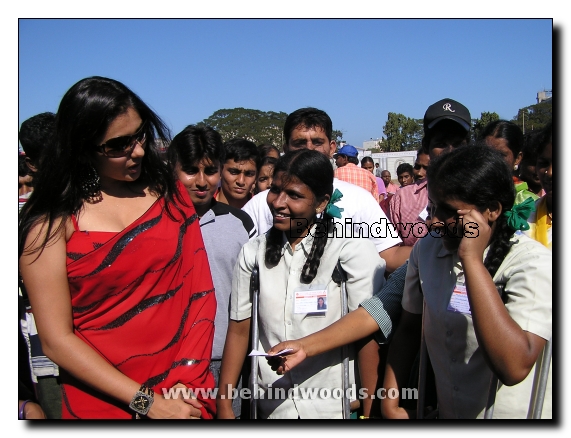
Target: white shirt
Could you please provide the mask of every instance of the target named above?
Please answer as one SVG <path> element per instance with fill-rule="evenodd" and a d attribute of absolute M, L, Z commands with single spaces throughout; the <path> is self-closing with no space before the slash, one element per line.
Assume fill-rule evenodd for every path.
<path fill-rule="evenodd" d="M 240 321 L 251 317 L 252 307 L 249 287 L 251 272 L 256 263 L 259 267 L 260 290 L 259 301 L 259 345 L 251 347 L 266 352 L 273 346 L 283 341 L 304 337 L 328 326 L 341 318 L 341 288 L 332 279 L 333 271 L 339 259 L 348 279 L 346 284 L 349 311 L 356 309 L 360 302 L 368 298 L 385 284 L 384 274 L 385 262 L 377 254 L 374 246 L 370 240 L 353 238 L 329 238 L 320 261 L 320 266 L 311 286 L 322 285 L 327 291 L 327 311 L 319 313 L 294 313 L 295 292 L 300 289 L 307 290 L 310 285 L 300 284 L 300 274 L 312 246 L 313 237 L 309 234 L 293 250 L 285 238 L 281 258 L 277 266 L 269 268 L 265 265 L 266 234 L 244 244 L 234 270 L 230 310 L 230 319 Z M 301 388 L 328 388 L 330 392 L 335 388 L 342 388 L 342 349 L 338 348 L 308 359 L 283 376 L 277 375 L 268 365 L 264 358 L 260 358 L 258 372 L 260 387 L 266 395 L 263 400 L 258 400 L 258 411 L 261 418 L 295 419 L 299 418 L 342 418 L 342 399 L 331 397 L 324 399 L 318 397 L 303 399 L 300 392 L 298 400 L 287 399 L 288 391 L 297 384 Z M 270 386 L 275 393 L 276 388 L 284 388 L 285 398 L 268 400 Z"/>
<path fill-rule="evenodd" d="M 353 236 L 361 235 L 369 238 L 375 245 L 378 253 L 402 242 L 394 228 L 387 225 L 390 223 L 381 207 L 367 191 L 360 187 L 335 178 L 333 182 L 333 188 L 339 190 L 344 196 L 333 205 L 343 209 L 341 219 L 335 218 L 336 222 L 342 224 L 347 231 L 344 236 L 348 237 L 352 227 Z M 267 201 L 268 189 L 251 198 L 242 209 L 250 215 L 258 231 L 258 235 L 263 234 L 273 226 L 273 219 Z"/>

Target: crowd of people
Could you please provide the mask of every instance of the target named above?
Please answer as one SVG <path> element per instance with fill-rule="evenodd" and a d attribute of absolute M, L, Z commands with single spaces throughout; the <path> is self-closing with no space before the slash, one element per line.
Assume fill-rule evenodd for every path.
<path fill-rule="evenodd" d="M 392 182 L 391 173 L 349 145 L 337 148 L 329 115 L 316 107 L 300 108 L 287 116 L 283 129 L 283 149 L 238 138 L 224 140 L 214 128 L 189 125 L 173 137 L 161 118 L 129 87 L 110 78 L 88 77 L 74 84 L 64 95 L 56 113 L 43 113 L 22 122 L 19 137 L 24 153 L 19 158 L 19 419 L 394 419 L 417 418 L 416 403 L 401 395 L 410 389 L 419 390 L 418 361 L 422 336 L 425 340 L 430 363 L 426 397 L 436 418 L 482 419 L 488 402 L 489 379 L 497 377 L 495 418 L 525 419 L 539 374 L 536 365 L 552 335 L 552 124 L 525 138 L 515 123 L 503 120 L 490 123 L 475 142 L 470 142 L 471 120 L 468 108 L 448 97 L 428 106 L 424 118 L 424 135 L 414 164 L 396 168 L 400 188 Z M 552 418 L 551 371 L 544 398 L 542 418 Z"/>

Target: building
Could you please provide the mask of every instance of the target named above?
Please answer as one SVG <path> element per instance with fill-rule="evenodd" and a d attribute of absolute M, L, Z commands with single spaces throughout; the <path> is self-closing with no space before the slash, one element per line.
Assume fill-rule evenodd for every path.
<path fill-rule="evenodd" d="M 363 144 L 363 149 L 368 150 L 370 149 L 382 147 L 381 145 L 384 140 L 383 138 L 379 138 L 373 139 L 372 138 L 368 141 L 364 141 Z"/>
<path fill-rule="evenodd" d="M 396 181 L 396 170 L 399 165 L 405 163 L 410 163 L 413 167 L 416 160 L 417 150 L 407 151 L 377 153 L 372 153 L 367 150 L 362 151 L 358 149 L 359 151 L 359 161 L 365 156 L 369 156 L 373 159 L 374 163 L 379 163 L 380 170 L 388 170 L 391 174 L 392 179 Z"/>
<path fill-rule="evenodd" d="M 551 100 L 552 98 L 552 90 L 544 90 L 537 93 L 537 104 L 542 103 L 540 102 Z"/>

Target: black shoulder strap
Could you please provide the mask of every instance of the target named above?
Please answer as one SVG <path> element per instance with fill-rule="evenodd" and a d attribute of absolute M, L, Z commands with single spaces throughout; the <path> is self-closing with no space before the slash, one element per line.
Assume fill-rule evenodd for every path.
<path fill-rule="evenodd" d="M 250 290 L 251 294 L 258 293 L 259 291 L 259 269 L 257 264 L 253 267 L 250 279 Z"/>

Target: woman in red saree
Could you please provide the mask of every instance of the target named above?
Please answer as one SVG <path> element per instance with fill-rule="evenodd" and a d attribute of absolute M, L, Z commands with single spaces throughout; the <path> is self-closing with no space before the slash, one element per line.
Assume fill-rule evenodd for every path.
<path fill-rule="evenodd" d="M 212 418 L 215 412 L 214 400 L 205 397 L 198 388 L 208 390 L 215 386 L 208 368 L 212 345 L 216 304 L 212 281 L 196 214 L 186 191 L 178 185 L 159 155 L 159 142 L 168 142 L 168 129 L 140 98 L 120 82 L 99 77 L 80 80 L 63 97 L 56 119 L 56 139 L 47 151 L 38 176 L 37 190 L 25 206 L 19 218 L 20 272 L 29 295 L 44 353 L 60 366 L 62 378 L 62 418 L 88 419 L 129 418 Z M 164 392 L 174 387 L 191 388 L 198 398 L 164 397 Z"/>

